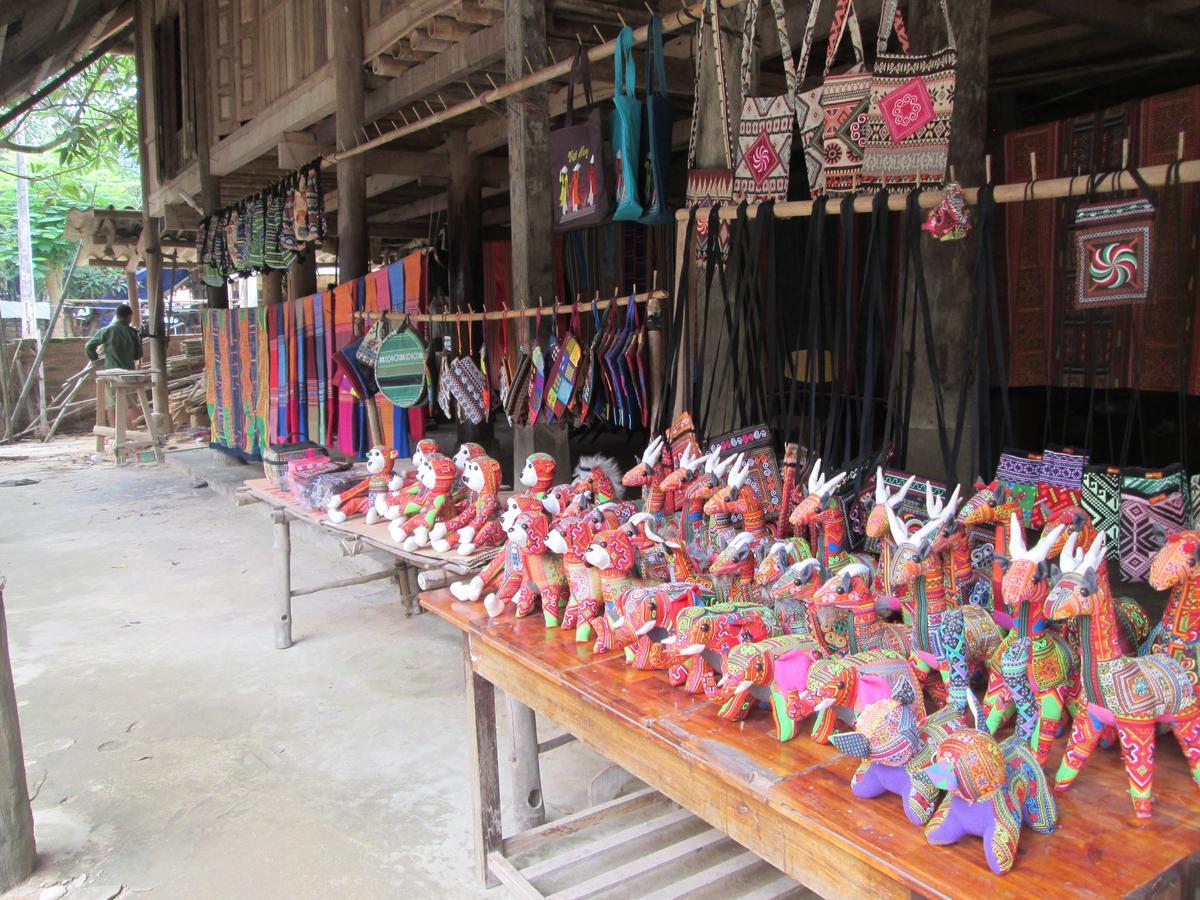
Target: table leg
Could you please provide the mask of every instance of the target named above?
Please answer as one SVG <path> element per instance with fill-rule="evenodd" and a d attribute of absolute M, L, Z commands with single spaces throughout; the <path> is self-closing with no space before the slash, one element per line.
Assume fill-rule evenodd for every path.
<path fill-rule="evenodd" d="M 128 423 L 127 400 L 124 390 L 119 386 L 115 386 L 115 424 L 114 453 L 117 465 L 123 465 L 125 461 L 126 428 Z"/>
<path fill-rule="evenodd" d="M 518 833 L 545 823 L 545 811 L 540 774 L 540 766 L 535 714 L 532 709 L 508 695 L 507 699 L 512 743 L 512 795 Z"/>
<path fill-rule="evenodd" d="M 96 408 L 95 425 L 99 427 L 107 427 L 109 423 L 107 419 L 107 384 L 95 378 L 96 392 Z M 105 450 L 105 436 L 101 433 L 96 433 L 96 454 L 103 454 Z"/>
<path fill-rule="evenodd" d="M 291 558 L 290 535 L 290 521 L 285 511 L 281 509 L 272 510 L 275 586 L 276 595 L 275 608 L 275 648 L 283 650 L 292 646 L 291 582 L 290 563 Z"/>
<path fill-rule="evenodd" d="M 145 427 L 152 441 L 152 446 L 156 461 L 161 464 L 164 460 L 163 452 L 155 420 L 151 412 L 150 406 L 145 389 L 139 388 L 136 393 L 142 413 Z"/>
<path fill-rule="evenodd" d="M 405 563 L 398 563 L 397 573 L 399 586 L 406 618 L 410 618 L 418 604 L 417 593 L 418 588 L 416 583 L 415 570 L 412 565 Z"/>
<path fill-rule="evenodd" d="M 462 637 L 467 705 L 467 720 L 469 759 L 473 777 L 471 778 L 473 815 L 472 827 L 474 834 L 477 872 L 485 887 L 495 887 L 499 882 L 490 871 L 488 864 L 489 853 L 502 849 L 502 831 L 495 709 L 495 689 L 491 683 L 474 672 L 471 659 L 470 636 L 465 632 Z"/>

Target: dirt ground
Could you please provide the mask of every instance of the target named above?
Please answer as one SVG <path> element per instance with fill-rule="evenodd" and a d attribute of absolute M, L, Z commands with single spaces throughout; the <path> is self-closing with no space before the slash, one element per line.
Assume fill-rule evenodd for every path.
<path fill-rule="evenodd" d="M 461 647 L 457 632 L 428 614 L 406 619 L 394 587 L 386 581 L 296 599 L 295 647 L 274 651 L 269 603 L 271 534 L 264 506 L 239 507 L 170 465 L 118 468 L 92 458 L 89 438 L 0 448 L 0 576 L 6 577 L 5 603 L 39 852 L 38 871 L 9 896 L 22 898 L 199 897 L 467 897 L 484 895 L 473 873 Z M 555 815 L 585 806 L 587 782 L 604 763 L 576 742 L 542 758 L 548 812 Z M 293 528 L 295 586 L 346 576 L 365 563 L 340 558 L 311 528 Z M 502 780 L 507 784 L 502 734 Z"/>

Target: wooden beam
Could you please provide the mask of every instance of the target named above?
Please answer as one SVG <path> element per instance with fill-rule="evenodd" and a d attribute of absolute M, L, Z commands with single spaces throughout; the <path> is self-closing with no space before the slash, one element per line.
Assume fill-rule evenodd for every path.
<path fill-rule="evenodd" d="M 436 92 L 447 85 L 464 80 L 472 71 L 503 58 L 504 52 L 504 31 L 502 22 L 481 30 L 395 79 L 387 86 L 368 97 L 366 113 L 369 122 L 391 114 L 400 107 Z"/>
<path fill-rule="evenodd" d="M 548 5 L 556 20 L 565 19 L 582 22 L 614 25 L 621 28 L 621 16 L 629 26 L 640 27 L 649 23 L 650 15 L 644 8 L 628 8 L 595 0 L 550 0 Z"/>
<path fill-rule="evenodd" d="M 495 23 L 498 17 L 494 11 L 484 8 L 475 0 L 459 0 L 453 11 L 454 17 L 459 21 L 477 25 L 486 26 Z"/>
<path fill-rule="evenodd" d="M 334 5 L 337 40 L 333 49 L 334 82 L 336 102 L 336 131 L 338 143 L 343 146 L 353 146 L 359 140 L 358 132 L 364 125 L 365 98 L 364 94 L 362 0 L 340 0 Z M 366 211 L 365 159 L 348 157 L 337 162 L 337 184 L 339 203 L 337 222 L 339 280 L 343 282 L 366 274 L 368 270 L 368 249 Z"/>
<path fill-rule="evenodd" d="M 1129 3 L 1122 0 L 1011 0 L 1009 5 L 1027 7 L 1061 20 L 1081 24 L 1100 32 L 1118 35 L 1129 41 L 1158 48 L 1188 50 L 1200 53 L 1200 27 L 1188 21 L 1152 10 L 1146 3 Z"/>
<path fill-rule="evenodd" d="M 426 23 L 425 30 L 429 37 L 445 41 L 456 42 L 464 40 L 474 33 L 474 30 L 450 18 L 435 18 Z"/>
<path fill-rule="evenodd" d="M 414 66 L 410 63 L 401 61 L 389 55 L 385 54 L 376 57 L 370 61 L 371 72 L 375 75 L 390 78 L 398 77 L 410 71 Z"/>
<path fill-rule="evenodd" d="M 409 35 L 414 29 L 423 25 L 438 15 L 447 13 L 455 4 L 457 0 L 410 0 L 400 6 L 399 11 L 369 29 L 364 36 L 364 62 L 369 63 L 375 58 L 383 54 L 398 41 Z"/>
<path fill-rule="evenodd" d="M 283 133 L 277 145 L 278 168 L 286 170 L 294 170 L 311 162 L 316 158 L 333 152 L 335 148 L 330 145 L 320 143 L 316 136 L 306 131 L 288 131 Z"/>
<path fill-rule="evenodd" d="M 429 216 L 435 213 L 444 211 L 447 207 L 447 198 L 444 192 L 423 199 L 410 202 L 372 216 L 370 220 L 373 223 L 400 223 Z M 481 196 L 486 199 L 504 192 L 501 188 L 484 188 Z"/>
<path fill-rule="evenodd" d="M 252 120 L 234 131 L 218 143 L 212 150 L 210 164 L 214 174 L 225 175 L 237 170 L 268 152 L 276 145 L 281 134 L 303 130 L 335 112 L 334 72 L 332 61 L 319 68 L 294 88 L 276 100 Z"/>

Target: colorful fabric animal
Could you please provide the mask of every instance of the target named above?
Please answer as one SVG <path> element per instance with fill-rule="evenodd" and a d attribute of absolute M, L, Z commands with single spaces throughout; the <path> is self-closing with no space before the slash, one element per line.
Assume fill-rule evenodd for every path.
<path fill-rule="evenodd" d="M 831 743 L 844 753 L 862 760 L 852 778 L 851 789 L 856 797 L 873 798 L 890 792 L 901 797 L 905 814 L 914 825 L 925 825 L 934 813 L 942 796 L 941 790 L 932 783 L 925 771 L 934 762 L 934 751 L 943 739 L 965 725 L 959 710 L 947 707 L 921 718 L 913 708 L 917 697 L 908 681 L 900 680 L 894 685 L 891 697 L 869 703 L 858 715 L 855 731 L 831 734 Z"/>
<path fill-rule="evenodd" d="M 540 500 L 544 498 L 551 489 L 554 482 L 556 466 L 554 458 L 548 453 L 538 452 L 528 456 L 519 477 L 519 481 L 526 489 L 525 493 Z"/>
<path fill-rule="evenodd" d="M 666 648 L 661 642 L 674 633 L 679 614 L 687 609 L 704 606 L 704 595 L 699 585 L 687 582 L 670 582 L 662 584 L 628 589 L 621 599 L 622 616 L 616 623 L 617 629 L 630 631 L 635 635 L 634 642 L 624 647 L 627 663 L 637 669 L 665 669 L 681 660 L 673 648 Z"/>
<path fill-rule="evenodd" d="M 873 575 L 867 566 L 852 564 L 831 577 L 812 594 L 809 604 L 813 610 L 835 609 L 848 611 L 852 618 L 847 651 L 852 654 L 865 650 L 890 650 L 908 657 L 912 652 L 912 631 L 909 626 L 884 622 L 878 618 L 876 597 L 871 585 Z"/>
<path fill-rule="evenodd" d="M 1057 824 L 1057 809 L 1042 770 L 1029 746 L 1017 736 L 1000 744 L 989 733 L 972 728 L 961 728 L 942 739 L 934 754 L 934 763 L 924 771 L 931 782 L 949 793 L 925 827 L 926 839 L 933 845 L 953 844 L 965 836 L 981 836 L 987 865 L 995 874 L 1004 874 L 1011 870 L 1017 855 L 1022 823 L 1040 833 L 1052 833 Z"/>
<path fill-rule="evenodd" d="M 664 438 L 660 436 L 653 439 L 642 454 L 639 464 L 625 473 L 620 480 L 624 487 L 640 487 L 642 492 L 642 510 L 652 514 L 659 520 L 669 514 L 667 492 L 662 489 L 662 483 L 670 471 L 670 466 L 661 465 L 665 449 L 669 457 L 670 452 Z"/>
<path fill-rule="evenodd" d="M 1033 749 L 1040 763 L 1044 763 L 1064 718 L 1068 700 L 1078 667 L 1078 660 L 1065 638 L 1048 627 L 1044 612 L 1044 603 L 1051 587 L 1051 571 L 1046 557 L 1064 529 L 1060 524 L 1046 529 L 1032 549 L 1027 549 L 1020 520 L 1014 512 L 1010 518 L 1009 539 L 1009 557 L 1001 557 L 1004 573 L 1000 596 L 1014 620 L 1014 628 L 1001 643 L 989 661 L 989 680 L 984 702 L 987 732 L 995 734 L 1012 711 L 1012 697 L 1002 672 L 1001 658 L 1006 649 L 1018 639 L 1027 638 L 1031 643 L 1031 661 L 1027 681 L 1037 700 L 1039 725 L 1033 736 Z"/>
<path fill-rule="evenodd" d="M 782 629 L 772 609 L 759 604 L 745 603 L 722 603 L 709 606 L 696 606 L 680 611 L 676 617 L 674 634 L 660 641 L 678 659 L 678 664 L 668 667 L 668 681 L 675 686 L 682 686 L 687 693 L 707 693 L 716 687 L 716 675 L 723 670 L 724 658 L 737 644 L 750 643 L 781 635 Z"/>
<path fill-rule="evenodd" d="M 546 542 L 549 531 L 548 519 L 542 512 L 531 511 L 518 514 L 508 529 L 509 539 L 519 550 L 524 578 L 522 585 L 513 598 L 516 617 L 523 617 L 532 613 L 540 600 L 546 628 L 558 627 L 566 608 L 569 595 L 565 574 L 559 561 L 551 553 Z"/>
<path fill-rule="evenodd" d="M 1153 589 L 1170 592 L 1162 619 L 1152 630 L 1141 648 L 1141 654 L 1153 653 L 1169 655 L 1181 664 L 1200 693 L 1200 587 L 1200 531 L 1190 530 L 1162 536 L 1163 544 L 1152 559 L 1148 581 Z"/>
<path fill-rule="evenodd" d="M 775 662 L 782 656 L 789 653 L 808 654 L 810 662 L 823 655 L 822 649 L 805 636 L 793 634 L 774 637 L 733 647 L 725 658 L 722 675 L 714 687 L 706 692 L 707 699 L 719 705 L 718 716 L 729 721 L 738 721 L 744 719 L 756 702 L 767 702 L 771 709 L 780 741 L 788 740 L 794 735 L 795 722 L 786 715 L 786 696 L 775 686 Z"/>
<path fill-rule="evenodd" d="M 1157 724 L 1168 724 L 1175 735 L 1192 770 L 1194 779 L 1200 786 L 1200 701 L 1186 670 L 1173 656 L 1158 654 L 1133 658 L 1120 653 L 1112 596 L 1107 577 L 1099 573 L 1105 553 L 1105 534 L 1101 532 L 1086 553 L 1076 550 L 1073 535 L 1062 555 L 1062 575 L 1045 602 L 1045 614 L 1051 621 L 1078 617 L 1082 642 L 1081 679 L 1087 714 L 1075 717 L 1066 751 L 1056 777 L 1056 790 L 1068 789 L 1097 745 L 1105 725 L 1114 725 L 1118 733 L 1135 813 L 1140 819 L 1152 816 L 1152 788 Z"/>
<path fill-rule="evenodd" d="M 453 495 L 455 478 L 457 474 L 453 460 L 439 454 L 427 455 L 418 470 L 418 481 L 423 491 L 401 508 L 399 517 L 389 523 L 388 530 L 393 541 L 401 545 L 403 549 L 411 551 L 427 545 L 430 538 L 430 531 L 438 522 L 448 518 L 454 514 Z"/>
<path fill-rule="evenodd" d="M 456 547 L 461 554 L 470 554 L 479 548 L 500 545 L 506 538 L 497 518 L 499 506 L 498 495 L 501 478 L 500 462 L 486 456 L 475 456 L 464 463 L 462 479 L 473 498 L 468 506 L 454 517 L 436 523 L 429 533 L 432 549 L 444 553 Z"/>
<path fill-rule="evenodd" d="M 832 616 L 829 609 L 816 606 L 812 600 L 822 583 L 820 562 L 816 559 L 808 558 L 792 564 L 772 583 L 768 590 L 770 600 L 776 609 L 791 613 L 785 620 L 792 623 L 793 631 L 805 634 L 821 647 L 824 655 L 841 654 L 848 652 L 850 641 L 849 635 L 851 626 L 846 612 L 835 609 Z M 801 610 L 798 616 L 791 608 L 792 603 Z M 797 629 L 796 623 L 802 623 L 803 628 Z"/>
<path fill-rule="evenodd" d="M 810 660 L 799 656 L 789 655 L 777 661 L 775 676 L 777 687 L 787 697 L 786 716 L 797 723 L 816 713 L 812 736 L 818 743 L 828 743 L 838 718 L 852 725 L 855 717 L 867 704 L 891 695 L 894 683 L 901 680 L 910 681 L 914 691 L 919 692 L 919 684 L 908 660 L 899 654 L 889 651 L 865 651 L 853 655 Z M 922 702 L 918 710 L 925 715 Z"/>
<path fill-rule="evenodd" d="M 629 532 L 630 522 L 624 526 L 599 530 L 584 553 L 584 560 L 599 571 L 601 611 L 590 623 L 596 638 L 593 651 L 599 653 L 622 648 L 634 642 L 636 637 L 626 623 L 616 624 L 622 619 L 621 600 L 627 589 L 648 585 L 645 581 L 635 574 L 637 555 Z"/>
<path fill-rule="evenodd" d="M 900 596 L 906 589 L 902 586 L 894 589 L 888 582 L 886 575 L 890 567 L 892 554 L 896 546 L 889 524 L 887 510 L 891 509 L 897 518 L 902 504 L 916 479 L 915 475 L 909 477 L 901 487 L 893 492 L 889 492 L 882 468 L 877 466 L 874 493 L 875 502 L 867 517 L 865 528 L 866 538 L 878 540 L 880 548 L 876 593 L 890 610 L 901 610 Z"/>
<path fill-rule="evenodd" d="M 348 490 L 332 496 L 328 504 L 327 517 L 333 524 L 341 524 L 352 516 L 364 515 L 366 524 L 373 524 L 379 520 L 380 515 L 376 508 L 376 500 L 385 496 L 389 490 L 398 490 L 403 482 L 393 471 L 398 454 L 394 449 L 383 447 L 373 447 L 367 454 L 367 477 Z"/>
<path fill-rule="evenodd" d="M 520 588 L 523 578 L 519 549 L 506 537 L 501 553 L 494 557 L 480 574 L 467 581 L 458 582 L 450 585 L 450 591 L 458 599 L 465 602 L 483 600 L 486 611 L 493 617 L 500 615 L 505 605 Z M 539 500 L 521 495 L 514 495 L 508 499 L 504 512 L 500 515 L 500 526 L 507 536 L 507 530 L 521 511 L 540 511 L 541 505 Z"/>

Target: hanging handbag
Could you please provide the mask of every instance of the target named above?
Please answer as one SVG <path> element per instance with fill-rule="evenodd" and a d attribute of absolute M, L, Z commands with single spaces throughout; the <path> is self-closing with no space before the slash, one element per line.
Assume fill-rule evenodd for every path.
<path fill-rule="evenodd" d="M 821 0 L 813 0 L 803 36 L 800 61 L 795 78 L 797 89 L 795 96 L 795 114 L 800 133 L 800 144 L 804 157 L 809 195 L 814 198 L 824 192 L 824 152 L 822 144 L 823 117 L 821 103 L 823 84 L 806 91 L 797 90 L 803 85 L 806 76 L 815 29 L 821 5 Z"/>
<path fill-rule="evenodd" d="M 642 121 L 641 199 L 643 204 L 643 214 L 639 221 L 647 226 L 673 222 L 674 214 L 668 202 L 668 173 L 671 156 L 672 128 L 672 106 L 667 90 L 662 39 L 662 19 L 654 14 L 650 19 L 646 53 L 646 88 L 645 111 Z"/>
<path fill-rule="evenodd" d="M 1169 535 L 1185 529 L 1188 525 L 1187 478 L 1181 467 L 1177 464 L 1164 469 L 1152 471 L 1134 467 L 1121 469 L 1120 518 L 1120 549 L 1119 558 L 1122 577 L 1131 581 L 1142 581 L 1148 576 L 1152 558 L 1159 548 L 1156 532 L 1161 528 Z"/>
<path fill-rule="evenodd" d="M 1153 287 L 1152 267 L 1157 197 L 1137 170 L 1131 166 L 1128 170 L 1137 185 L 1141 195 L 1133 198 L 1084 203 L 1079 206 L 1074 219 L 1074 248 L 1076 268 L 1076 286 L 1074 305 L 1076 309 L 1146 303 Z"/>
<path fill-rule="evenodd" d="M 385 315 L 380 315 L 369 326 L 362 339 L 355 354 L 355 359 L 362 364 L 369 366 L 374 366 L 381 347 L 393 331 Z"/>
<path fill-rule="evenodd" d="M 1043 454 L 1036 487 L 1037 507 L 1033 527 L 1038 528 L 1056 512 L 1069 507 L 1081 508 L 1082 503 L 1082 478 L 1088 463 L 1087 452 L 1079 452 L 1071 448 L 1047 448 Z"/>
<path fill-rule="evenodd" d="M 417 333 L 409 327 L 404 327 L 389 335 L 380 348 L 374 363 L 374 382 L 387 399 L 397 406 L 407 408 L 419 406 L 424 402 L 428 386 L 427 347 Z M 349 368 L 364 385 L 369 381 L 370 371 L 353 364 L 357 361 L 357 348 L 350 354 L 351 344 L 338 353 L 348 362 Z M 365 397 L 374 392 L 366 388 Z"/>
<path fill-rule="evenodd" d="M 865 65 L 861 34 L 853 0 L 839 0 L 831 27 L 821 93 L 823 158 L 824 162 L 823 189 L 828 195 L 839 195 L 856 192 L 861 174 L 866 140 L 866 125 L 870 100 L 872 75 Z M 830 74 L 845 31 L 849 32 L 855 60 L 849 69 L 837 74 Z M 895 29 L 904 54 L 908 52 L 907 34 L 897 7 Z"/>
<path fill-rule="evenodd" d="M 586 424 L 590 419 L 595 417 L 595 408 L 602 403 L 598 395 L 602 390 L 601 384 L 602 378 L 601 372 L 600 347 L 603 337 L 603 328 L 594 296 L 592 302 L 593 336 L 587 350 L 587 362 L 583 369 L 583 379 L 578 392 L 578 416 L 580 424 Z"/>
<path fill-rule="evenodd" d="M 1108 560 L 1117 561 L 1120 556 L 1121 478 L 1120 468 L 1090 465 L 1082 474 L 1081 504 L 1097 531 L 1106 534 L 1105 553 Z"/>
<path fill-rule="evenodd" d="M 694 104 L 690 128 L 685 203 L 688 208 L 730 205 L 733 201 L 734 158 L 733 143 L 730 121 L 728 87 L 718 10 L 715 0 L 705 0 L 705 8 L 697 29 L 697 48 L 695 54 Z M 706 26 L 711 30 L 715 65 L 720 121 L 724 128 L 724 140 L 721 144 L 727 167 L 700 169 L 696 168 L 696 147 L 699 121 L 704 112 L 700 105 L 702 64 L 707 45 L 703 37 Z M 701 265 L 707 256 L 709 217 L 701 214 L 696 221 L 696 258 Z M 730 240 L 730 226 L 727 220 L 720 223 L 717 245 L 722 256 L 727 256 Z"/>
<path fill-rule="evenodd" d="M 469 341 L 467 354 L 459 356 L 449 364 L 454 377 L 450 387 L 458 406 L 460 418 L 473 425 L 479 425 L 486 421 L 487 414 L 485 398 L 488 391 L 485 378 L 473 358 L 473 342 Z M 460 317 L 458 321 L 458 338 L 460 351 L 462 346 L 462 322 Z M 468 336 L 472 332 L 468 323 Z"/>
<path fill-rule="evenodd" d="M 575 55 L 569 78 L 565 124 L 549 134 L 549 156 L 551 164 L 551 176 L 558 185 L 557 197 L 553 210 L 554 231 L 561 232 L 603 223 L 610 213 L 610 198 L 607 192 L 605 170 L 603 163 L 603 138 L 600 109 L 593 104 L 589 64 L 586 50 L 581 45 Z M 575 86 L 577 78 L 583 84 L 587 113 L 581 124 L 575 124 Z"/>
<path fill-rule="evenodd" d="M 866 125 L 867 138 L 862 170 L 861 186 L 901 192 L 917 187 L 936 187 L 944 184 L 955 86 L 956 45 L 945 0 L 939 2 L 947 33 L 947 43 L 943 49 L 929 54 L 889 53 L 886 48 L 894 26 L 898 0 L 885 0 L 881 16 Z"/>
<path fill-rule="evenodd" d="M 1041 454 L 1005 450 L 1001 454 L 996 471 L 996 478 L 1002 486 L 1008 489 L 1014 501 L 1021 507 L 1024 527 L 1035 527 L 1032 522 L 1037 500 L 1037 482 L 1041 472 Z"/>
<path fill-rule="evenodd" d="M 552 411 L 554 420 L 563 420 L 571 400 L 579 374 L 579 365 L 581 360 L 582 348 L 577 337 L 580 325 L 577 300 L 572 309 L 572 313 L 567 332 L 559 342 L 559 351 L 554 365 L 547 379 L 547 388 L 544 402 Z"/>
<path fill-rule="evenodd" d="M 902 522 L 924 524 L 928 517 L 926 505 L 926 489 L 930 490 L 935 498 L 943 500 L 947 497 L 946 486 L 942 483 L 918 475 L 894 511 Z M 864 539 L 863 548 L 872 553 L 878 554 L 881 549 L 881 539 L 865 537 L 865 522 L 875 504 L 876 475 L 872 474 L 862 480 L 863 487 L 857 493 L 857 516 L 864 524 Z M 900 470 L 883 467 L 882 472 L 889 496 L 894 496 L 908 481 L 910 474 Z M 852 481 L 848 475 L 846 482 Z"/>
<path fill-rule="evenodd" d="M 541 342 L 541 324 L 542 312 L 540 302 L 535 321 L 534 334 L 531 342 L 530 359 L 531 363 L 528 386 L 528 425 L 536 425 L 541 414 L 546 379 L 546 358 L 544 349 Z"/>
<path fill-rule="evenodd" d="M 782 501 L 782 481 L 771 432 L 766 424 L 759 424 L 748 428 L 740 429 L 712 438 L 706 448 L 706 453 L 717 451 L 721 459 L 743 454 L 746 461 L 751 463 L 749 478 L 746 482 L 762 506 L 766 518 L 773 521 L 780 513 Z"/>
<path fill-rule="evenodd" d="M 755 97 L 750 95 L 754 72 L 754 51 L 759 5 L 759 0 L 748 0 L 743 29 L 743 44 L 741 65 L 742 107 L 738 130 L 739 153 L 733 183 L 733 202 L 785 201 L 788 195 L 793 136 L 796 124 L 796 74 L 788 37 L 782 0 L 771 0 L 775 16 L 784 68 L 786 93 L 778 96 Z"/>
<path fill-rule="evenodd" d="M 618 33 L 614 55 L 614 111 L 611 117 L 611 143 L 614 162 L 616 208 L 612 217 L 614 221 L 637 221 L 644 214 L 639 195 L 639 165 L 641 158 L 642 108 L 635 94 L 636 75 L 632 47 L 633 28 L 626 26 Z"/>

